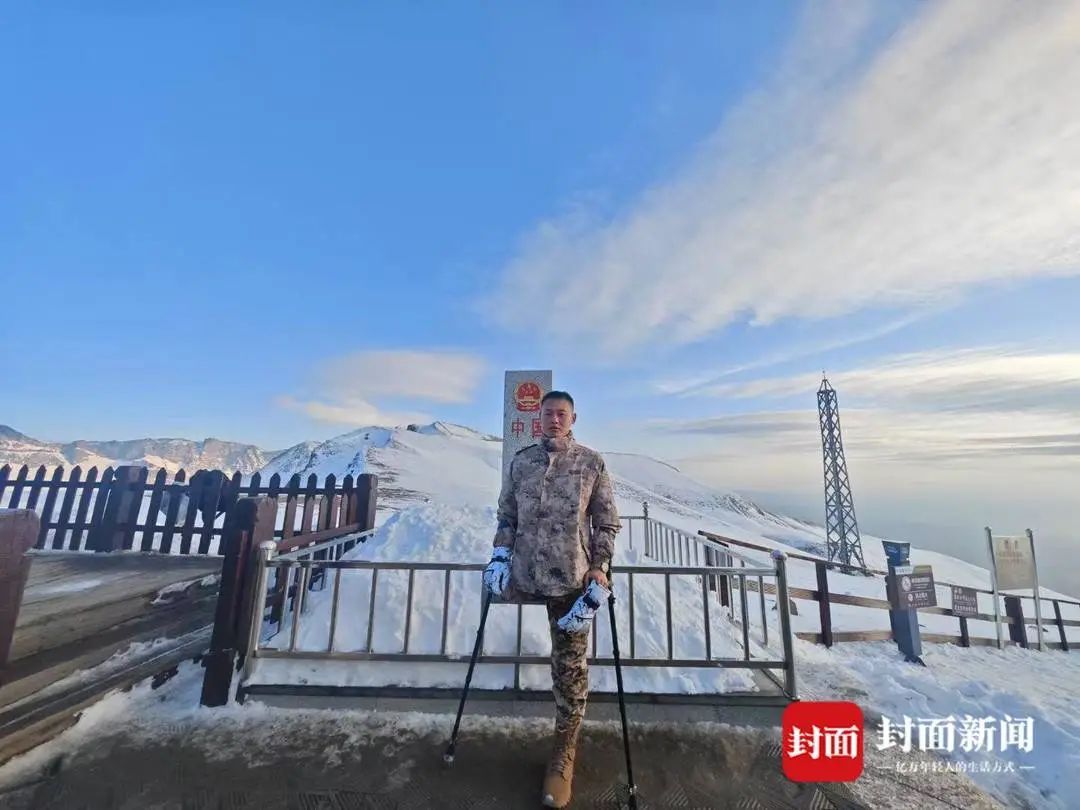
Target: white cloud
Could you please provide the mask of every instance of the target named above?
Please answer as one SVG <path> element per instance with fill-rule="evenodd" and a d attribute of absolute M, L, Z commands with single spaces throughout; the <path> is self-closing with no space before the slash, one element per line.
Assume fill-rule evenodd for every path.
<path fill-rule="evenodd" d="M 303 412 L 316 421 L 349 426 L 393 426 L 411 423 L 423 423 L 432 421 L 432 417 L 426 413 L 386 411 L 367 401 L 356 399 L 337 402 L 329 402 L 318 400 L 298 400 L 289 396 L 282 396 L 277 399 L 278 406 L 291 410 Z"/>
<path fill-rule="evenodd" d="M 844 400 L 851 402 L 886 404 L 893 408 L 903 407 L 932 411 L 1049 411 L 1080 412 L 1080 352 L 1033 353 L 1001 348 L 980 348 L 961 351 L 911 354 L 877 360 L 871 366 L 829 374 L 829 379 Z M 773 397 L 810 396 L 821 381 L 815 373 L 717 385 L 701 389 L 699 393 L 731 399 Z"/>
<path fill-rule="evenodd" d="M 888 4 L 858 3 L 811 4 L 787 55 L 770 82 L 739 105 L 678 176 L 645 192 L 627 211 L 599 226 L 582 217 L 541 224 L 506 271 L 493 305 L 506 327 L 537 322 L 526 315 L 539 299 L 545 301 L 544 327 L 567 339 L 593 338 L 603 350 L 623 350 L 651 341 L 690 342 L 740 318 L 765 323 L 792 316 L 827 318 L 874 305 L 918 305 L 977 283 L 1080 273 L 1080 105 L 1075 102 L 1080 80 L 1080 4 L 961 1 L 915 5 L 916 16 L 885 38 L 877 15 L 893 13 Z"/>
<path fill-rule="evenodd" d="M 360 398 L 386 396 L 412 398 L 441 403 L 464 403 L 469 401 L 485 369 L 483 358 L 464 353 L 403 350 L 387 351 L 361 351 L 327 361 L 320 370 L 318 376 L 325 390 L 341 398 Z"/>
<path fill-rule="evenodd" d="M 815 343 L 800 343 L 755 359 L 724 368 L 696 374 L 692 377 L 655 379 L 651 384 L 652 389 L 659 394 L 686 396 L 697 394 L 715 385 L 722 379 L 747 372 L 784 364 L 800 359 L 820 355 L 874 340 L 903 329 L 929 314 L 932 310 L 924 308 L 865 331 Z"/>
<path fill-rule="evenodd" d="M 486 368 L 483 358 L 466 353 L 445 351 L 387 350 L 383 351 L 362 351 L 327 360 L 316 369 L 313 384 L 303 397 L 283 396 L 277 399 L 279 406 L 304 412 L 316 420 L 345 425 L 390 425 L 430 421 L 431 417 L 425 412 L 387 409 L 378 404 L 380 400 L 389 399 L 441 404 L 462 404 L 470 401 Z"/>
<path fill-rule="evenodd" d="M 847 456 L 866 460 L 950 463 L 964 465 L 973 460 L 1029 458 L 1035 460 L 1080 460 L 1080 417 L 1069 414 L 1006 412 L 972 414 L 911 412 L 884 408 L 846 408 L 841 405 L 841 420 Z M 697 420 L 655 422 L 650 429 L 667 434 L 686 434 L 716 438 L 706 455 L 734 459 L 754 458 L 756 465 L 762 456 L 816 458 L 819 466 L 821 446 L 817 413 L 810 408 L 798 411 L 761 411 Z"/>
<path fill-rule="evenodd" d="M 911 354 L 880 359 L 864 367 L 829 375 L 838 393 L 845 446 L 850 456 L 880 462 L 936 463 L 963 466 L 995 459 L 1012 465 L 1020 461 L 1043 468 L 1080 463 L 1080 352 L 1035 353 L 997 348 L 983 348 L 958 351 Z M 753 458 L 758 468 L 763 455 L 777 460 L 814 457 L 820 450 L 816 397 L 821 378 L 813 373 L 712 386 L 698 391 L 732 403 L 747 402 L 752 410 L 699 419 L 657 420 L 648 425 L 652 431 L 669 436 L 711 437 L 710 457 Z M 791 409 L 793 397 L 806 402 L 803 408 Z"/>

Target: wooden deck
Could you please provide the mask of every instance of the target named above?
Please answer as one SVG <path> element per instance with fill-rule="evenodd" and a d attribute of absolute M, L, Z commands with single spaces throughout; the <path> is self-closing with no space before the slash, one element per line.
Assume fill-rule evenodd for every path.
<path fill-rule="evenodd" d="M 220 572 L 221 558 L 130 553 L 99 554 L 72 552 L 35 553 L 17 622 L 10 660 L 0 683 L 0 712 L 17 702 L 23 702 L 79 670 L 95 667 L 117 653 L 132 652 L 131 645 L 161 638 L 175 638 L 212 623 L 217 587 L 215 576 Z M 182 583 L 190 584 L 161 595 L 162 590 Z"/>

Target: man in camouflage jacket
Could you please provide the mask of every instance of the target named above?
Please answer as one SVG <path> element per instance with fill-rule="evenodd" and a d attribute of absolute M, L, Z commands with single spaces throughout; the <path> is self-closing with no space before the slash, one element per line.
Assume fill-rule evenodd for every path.
<path fill-rule="evenodd" d="M 551 670 L 556 708 L 556 744 L 544 783 L 543 800 L 548 806 L 563 807 L 569 802 L 576 746 L 588 694 L 587 648 L 589 633 L 572 634 L 560 630 L 555 623 L 566 614 L 591 580 L 609 588 L 608 573 L 620 524 L 610 480 L 601 454 L 574 441 L 572 426 L 577 420 L 572 397 L 563 391 L 548 392 L 541 404 L 542 441 L 515 454 L 499 500 L 498 525 L 493 546 L 511 550 L 510 585 L 503 598 L 512 601 L 545 601 L 552 640 Z"/>

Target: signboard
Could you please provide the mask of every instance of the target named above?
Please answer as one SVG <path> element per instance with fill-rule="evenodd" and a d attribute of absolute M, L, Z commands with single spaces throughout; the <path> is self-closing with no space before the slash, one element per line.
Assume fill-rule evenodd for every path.
<path fill-rule="evenodd" d="M 999 648 L 1003 647 L 1000 619 L 999 591 L 1005 590 L 1030 588 L 1033 596 L 1040 593 L 1034 546 L 1033 532 L 1029 529 L 1022 535 L 993 535 L 990 527 L 985 527 L 991 560 L 994 613 Z M 1041 605 L 1042 599 L 1034 598 L 1036 620 L 1038 649 L 1043 650 Z"/>
<path fill-rule="evenodd" d="M 996 573 L 998 590 L 1004 590 L 1035 587 L 1036 582 L 1035 563 L 1033 546 L 1029 537 L 1025 535 L 1017 536 L 992 536 L 991 547 Z"/>
<path fill-rule="evenodd" d="M 952 588 L 952 611 L 954 615 L 962 617 L 974 617 L 978 615 L 978 606 L 977 593 L 976 589 L 953 585 Z"/>
<path fill-rule="evenodd" d="M 505 372 L 504 395 L 504 418 L 502 472 L 505 480 L 513 456 L 522 449 L 541 440 L 542 433 L 540 423 L 540 405 L 543 395 L 552 389 L 552 370 L 509 370 Z"/>
<path fill-rule="evenodd" d="M 914 609 L 937 606 L 936 593 L 931 566 L 925 565 L 914 566 L 912 573 L 898 574 L 889 577 L 887 588 L 890 604 L 897 609 Z"/>
<path fill-rule="evenodd" d="M 909 560 L 910 543 L 897 541 L 881 541 L 888 561 L 892 566 L 903 565 Z"/>

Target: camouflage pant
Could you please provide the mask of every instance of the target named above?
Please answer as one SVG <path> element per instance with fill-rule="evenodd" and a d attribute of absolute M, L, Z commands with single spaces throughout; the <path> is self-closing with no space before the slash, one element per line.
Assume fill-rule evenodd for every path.
<path fill-rule="evenodd" d="M 556 624 L 571 608 L 580 594 L 575 593 L 568 596 L 548 601 L 547 608 L 552 644 L 551 667 L 553 691 L 556 708 L 556 731 L 567 731 L 580 724 L 584 715 L 588 693 L 588 670 L 586 657 L 590 633 L 571 634 L 561 631 Z"/>

